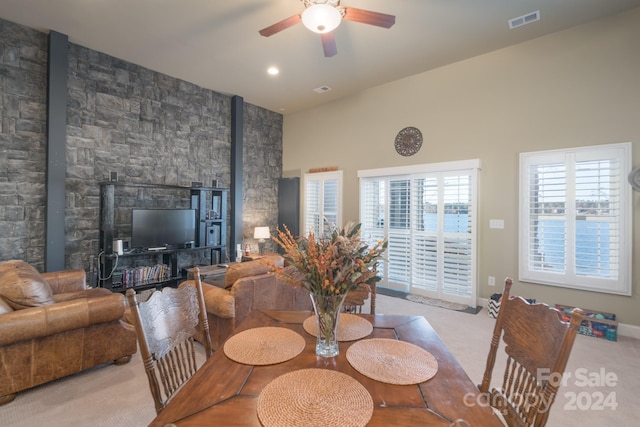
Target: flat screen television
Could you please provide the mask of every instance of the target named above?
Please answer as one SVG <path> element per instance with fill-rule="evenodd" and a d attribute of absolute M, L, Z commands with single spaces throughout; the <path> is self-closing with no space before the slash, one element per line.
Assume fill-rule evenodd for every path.
<path fill-rule="evenodd" d="M 179 247 L 189 242 L 195 241 L 196 237 L 196 215 L 194 209 L 132 209 L 132 225 L 131 248 L 140 248 Z"/>

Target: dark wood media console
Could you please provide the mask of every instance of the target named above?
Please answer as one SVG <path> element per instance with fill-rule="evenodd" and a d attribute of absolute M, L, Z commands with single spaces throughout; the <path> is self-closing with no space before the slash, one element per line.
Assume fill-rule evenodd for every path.
<path fill-rule="evenodd" d="M 228 190 L 208 187 L 192 187 L 152 184 L 106 182 L 100 184 L 101 206 L 100 219 L 98 264 L 99 268 L 98 286 L 118 292 L 124 292 L 127 288 L 144 289 L 153 287 L 174 286 L 187 278 L 187 271 L 192 265 L 180 265 L 182 255 L 205 251 L 208 262 L 214 265 L 227 260 L 227 227 L 226 223 Z M 121 238 L 120 225 L 116 223 L 116 188 L 141 189 L 182 191 L 189 192 L 184 196 L 189 198 L 190 208 L 196 211 L 196 239 L 190 247 L 153 248 L 155 250 L 129 250 L 119 255 L 114 250 L 114 239 L 117 233 Z M 173 206 L 163 206 L 163 208 L 173 208 Z"/>

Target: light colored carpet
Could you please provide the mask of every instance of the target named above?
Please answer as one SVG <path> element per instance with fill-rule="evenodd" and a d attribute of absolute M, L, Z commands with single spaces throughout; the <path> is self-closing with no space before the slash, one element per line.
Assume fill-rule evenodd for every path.
<path fill-rule="evenodd" d="M 145 426 L 156 416 L 141 360 L 138 352 L 129 364 L 121 366 L 108 365 L 83 372 L 18 394 L 14 401 L 0 408 L 0 427 L 28 426 L 57 427 L 81 426 L 102 427 L 128 427 Z M 579 335 L 576 340 L 567 371 L 571 374 L 566 386 L 562 387 L 551 412 L 548 426 L 626 426 L 637 425 L 637 395 L 640 390 L 640 376 L 637 371 L 640 358 L 640 340 L 622 337 L 616 342 Z M 378 295 L 376 313 L 415 315 L 425 316 L 466 371 L 475 384 L 479 383 L 483 373 L 491 335 L 495 320 L 488 317 L 485 309 L 475 315 L 426 305 L 384 295 Z M 582 379 L 589 375 L 601 378 L 601 369 L 618 377 L 615 386 L 583 385 Z M 605 397 L 613 394 L 618 407 L 614 410 L 605 406 L 603 410 L 589 409 L 586 403 L 591 402 L 592 407 L 599 398 L 599 392 Z M 574 395 L 580 398 L 574 409 L 571 400 Z"/>

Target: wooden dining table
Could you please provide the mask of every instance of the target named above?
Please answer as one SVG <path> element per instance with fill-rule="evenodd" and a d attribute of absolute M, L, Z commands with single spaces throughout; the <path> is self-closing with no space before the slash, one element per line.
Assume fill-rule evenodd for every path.
<path fill-rule="evenodd" d="M 410 385 L 398 385 L 377 381 L 362 374 L 351 366 L 346 356 L 348 348 L 357 341 L 339 342 L 340 355 L 329 358 L 320 357 L 315 354 L 316 338 L 303 329 L 303 322 L 314 313 L 306 311 L 286 311 L 256 310 L 251 313 L 235 331 L 234 335 L 253 328 L 268 327 L 286 328 L 300 334 L 305 339 L 304 350 L 292 359 L 276 364 L 256 366 L 237 362 L 227 357 L 222 347 L 200 367 L 198 371 L 149 425 L 162 427 L 174 425 L 180 427 L 225 426 L 261 426 L 257 406 L 261 391 L 271 382 L 287 373 L 310 368 L 329 369 L 348 375 L 364 386 L 373 399 L 373 411 L 367 426 L 448 426 L 456 420 L 463 419 L 471 426 L 504 426 L 488 406 L 483 405 L 477 388 L 425 318 L 421 316 L 387 315 L 357 315 L 371 322 L 373 329 L 371 334 L 362 339 L 378 338 L 403 341 L 417 346 L 431 354 L 437 361 L 437 371 L 433 377 L 421 383 Z"/>

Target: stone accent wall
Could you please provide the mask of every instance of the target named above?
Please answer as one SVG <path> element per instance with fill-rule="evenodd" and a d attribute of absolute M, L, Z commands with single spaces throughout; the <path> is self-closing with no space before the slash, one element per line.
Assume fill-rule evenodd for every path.
<path fill-rule="evenodd" d="M 230 97 L 191 84 L 71 43 L 69 53 L 67 175 L 68 202 L 66 216 L 67 253 L 69 266 L 86 266 L 88 254 L 98 255 L 99 214 L 100 210 L 99 183 L 108 180 L 111 172 L 116 172 L 121 182 L 179 185 L 188 187 L 195 181 L 211 184 L 212 179 L 218 179 L 220 187 L 228 187 L 230 174 Z M 130 210 L 135 207 L 158 208 L 189 208 L 189 193 L 185 191 L 122 189 L 116 200 L 116 225 L 118 238 L 130 237 Z"/>
<path fill-rule="evenodd" d="M 243 248 L 246 243 L 250 244 L 252 252 L 258 253 L 258 243 L 253 237 L 254 227 L 259 226 L 269 226 L 273 234 L 278 220 L 278 181 L 282 174 L 282 134 L 283 124 L 282 115 L 245 103 L 244 118 L 245 116 L 243 157 L 244 163 L 243 176 L 244 180 L 243 185 Z M 268 240 L 265 244 L 265 251 L 276 251 L 276 245 Z M 231 257 L 236 251 L 231 248 Z"/>
<path fill-rule="evenodd" d="M 116 172 L 120 182 L 163 184 L 189 186 L 196 180 L 209 187 L 214 178 L 220 187 L 228 188 L 230 183 L 230 147 L 231 97 L 192 84 L 75 44 L 70 43 L 67 104 L 66 201 L 65 223 L 66 245 L 65 267 L 89 270 L 99 251 L 100 182 L 109 180 L 111 172 Z M 25 259 L 41 270 L 44 265 L 44 247 L 46 140 L 46 35 L 0 19 L 0 80 L 3 93 L 0 116 L 0 250 L 0 260 L 15 258 Z M 244 235 L 252 238 L 254 225 L 277 225 L 277 185 L 282 163 L 282 115 L 249 104 L 245 104 L 244 183 Z M 116 194 L 116 224 L 125 224 L 116 237 L 127 238 L 131 207 L 189 207 L 188 191 L 137 190 Z"/>
<path fill-rule="evenodd" d="M 44 265 L 46 202 L 45 175 L 46 169 L 46 130 L 47 38 L 45 34 L 7 21 L 0 20 L 0 260 L 13 259 L 23 259 L 41 270 Z"/>

